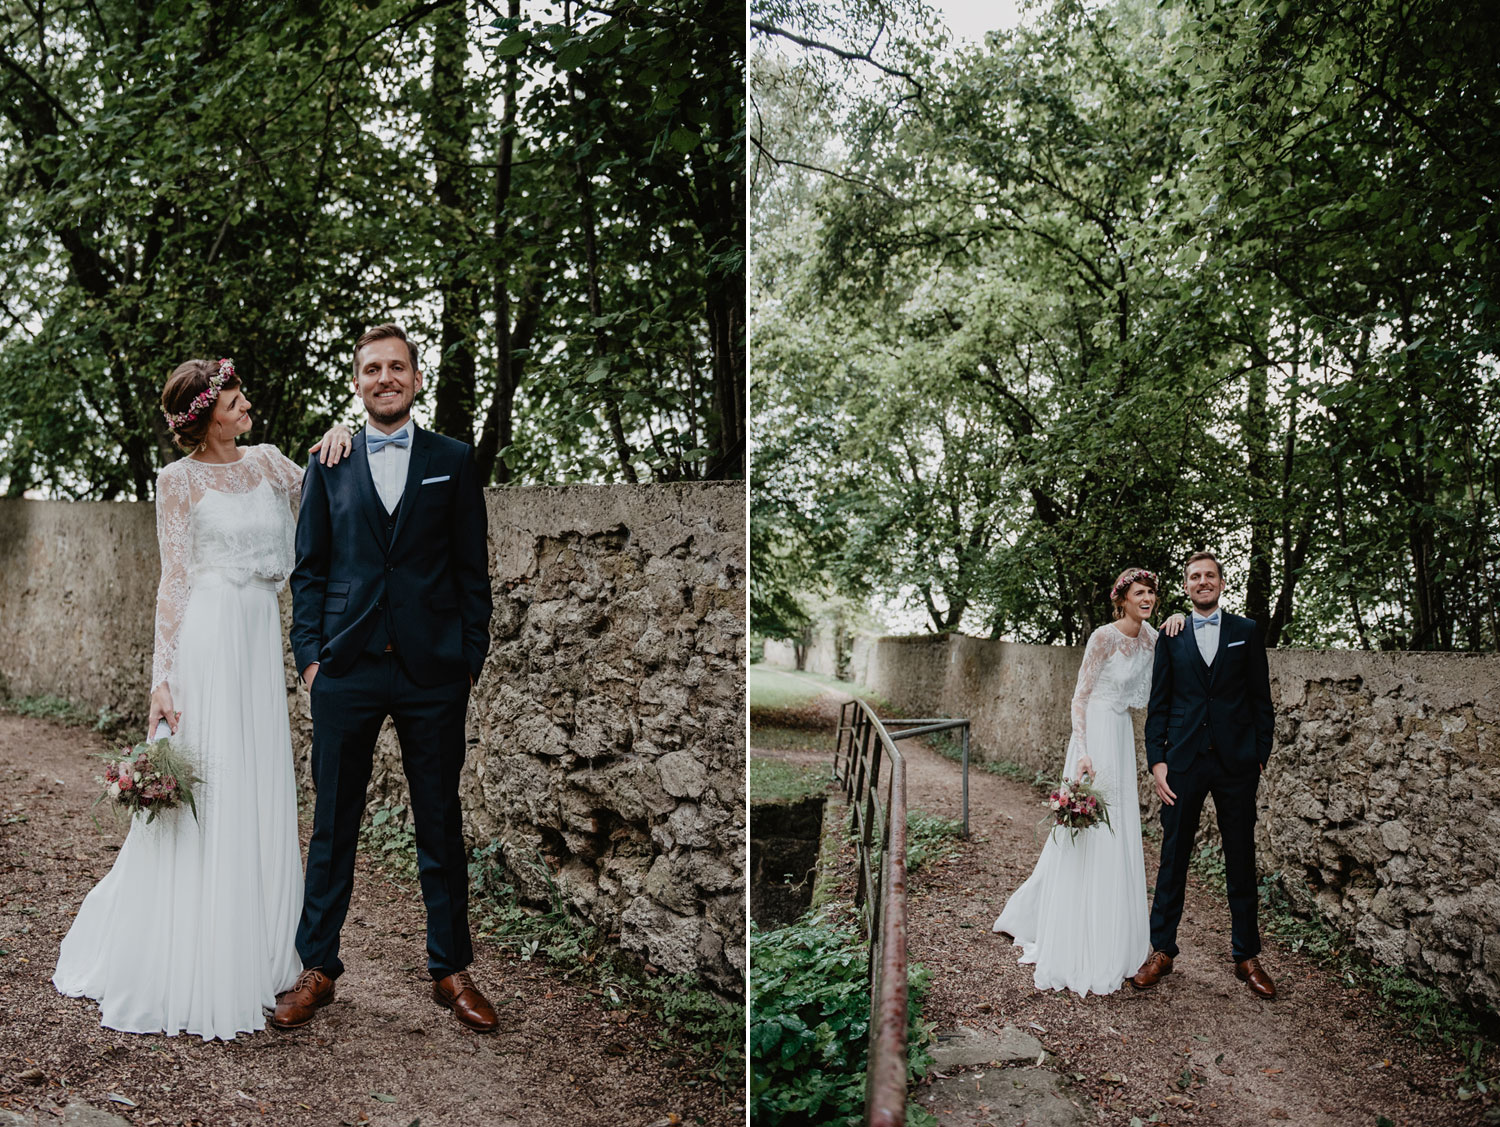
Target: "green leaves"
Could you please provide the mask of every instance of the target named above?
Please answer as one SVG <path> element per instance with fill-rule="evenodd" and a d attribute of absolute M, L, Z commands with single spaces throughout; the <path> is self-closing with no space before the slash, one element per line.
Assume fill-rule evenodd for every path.
<path fill-rule="evenodd" d="M 791 927 L 764 932 L 751 924 L 750 1028 L 752 1121 L 773 1126 L 783 1123 L 857 1123 L 864 1104 L 864 1070 L 869 1031 L 869 1000 L 866 954 L 855 934 L 818 917 L 808 917 Z M 921 1075 L 930 1061 L 920 1018 L 920 1001 L 926 990 L 926 972 L 915 966 L 911 969 L 909 1052 L 916 1075 Z"/>

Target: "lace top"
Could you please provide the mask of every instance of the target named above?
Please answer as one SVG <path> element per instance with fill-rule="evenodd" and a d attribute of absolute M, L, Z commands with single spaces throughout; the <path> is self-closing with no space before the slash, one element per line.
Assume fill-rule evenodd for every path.
<path fill-rule="evenodd" d="M 1081 757 L 1087 753 L 1087 713 L 1090 705 L 1103 705 L 1118 713 L 1148 705 L 1157 630 L 1143 621 L 1138 637 L 1130 638 L 1110 623 L 1097 628 L 1090 637 L 1080 669 L 1071 708 L 1072 730 L 1066 758 L 1065 771 L 1070 777 Z"/>
<path fill-rule="evenodd" d="M 196 575 L 206 570 L 220 571 L 241 584 L 256 578 L 283 584 L 293 568 L 293 508 L 300 498 L 303 469 L 268 444 L 244 448 L 239 461 L 220 465 L 183 458 L 164 466 L 158 475 L 156 505 L 161 574 L 156 607 L 152 688 L 170 680 L 180 629 Z"/>

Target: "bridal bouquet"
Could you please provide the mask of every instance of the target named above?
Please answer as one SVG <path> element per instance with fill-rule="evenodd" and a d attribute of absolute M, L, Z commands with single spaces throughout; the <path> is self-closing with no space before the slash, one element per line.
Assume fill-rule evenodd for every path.
<path fill-rule="evenodd" d="M 99 757 L 105 760 L 104 774 L 95 778 L 105 789 L 94 804 L 106 801 L 126 811 L 128 816 L 144 811 L 149 825 L 160 812 L 186 805 L 197 819 L 193 788 L 201 780 L 195 773 L 188 757 L 167 739 L 155 739 Z"/>
<path fill-rule="evenodd" d="M 1065 828 L 1070 832 L 1070 840 L 1076 839 L 1079 832 L 1099 824 L 1110 826 L 1108 806 L 1104 797 L 1093 785 L 1092 776 L 1083 775 L 1073 782 L 1064 777 L 1048 799 L 1050 814 L 1042 819 L 1040 826 L 1047 826 L 1049 833 L 1060 827 Z"/>

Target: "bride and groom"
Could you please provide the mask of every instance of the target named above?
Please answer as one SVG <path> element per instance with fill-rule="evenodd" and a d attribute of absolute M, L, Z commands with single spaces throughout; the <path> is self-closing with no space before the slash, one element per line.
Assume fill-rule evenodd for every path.
<path fill-rule="evenodd" d="M 1013 893 L 993 927 L 1023 948 L 1021 963 L 1034 963 L 1037 989 L 1071 989 L 1080 994 L 1113 992 L 1127 980 L 1138 989 L 1150 988 L 1173 969 L 1189 865 L 1205 799 L 1213 796 L 1225 861 L 1235 975 L 1258 997 L 1275 997 L 1275 986 L 1261 964 L 1254 840 L 1257 785 L 1271 751 L 1274 717 L 1264 643 L 1254 621 L 1221 611 L 1222 568 L 1213 553 L 1197 552 L 1184 567 L 1184 588 L 1192 604 L 1191 629 L 1176 615 L 1158 632 L 1147 622 L 1157 602 L 1157 579 L 1138 568 L 1122 572 L 1111 591 L 1116 621 L 1098 628 L 1088 641 L 1072 703 L 1072 730 L 1063 773 L 1069 778 L 1092 772 L 1111 809 L 1111 824 L 1068 837 L 1050 837 L 1031 876 Z M 1161 864 L 1148 918 L 1130 707 L 1147 707 L 1145 741 L 1154 787 L 1162 803 Z"/>
<path fill-rule="evenodd" d="M 331 1000 L 340 973 L 339 938 L 352 893 L 355 853 L 376 738 L 386 715 L 395 721 L 411 796 L 433 998 L 471 1029 L 494 1030 L 496 1014 L 469 977 L 468 872 L 458 792 L 468 697 L 488 652 L 491 609 L 485 504 L 468 445 L 417 428 L 409 412 L 423 381 L 414 350 L 398 326 L 369 329 L 355 345 L 354 387 L 368 415 L 360 434 L 331 429 L 304 470 L 270 445 L 237 447 L 234 440 L 250 428 L 250 404 L 230 361 L 189 360 L 174 371 L 163 390 L 163 415 L 185 457 L 165 466 L 158 477 L 156 508 L 161 559 L 148 733 L 163 719 L 199 762 L 196 813 L 133 822 L 110 873 L 87 895 L 61 947 L 53 983 L 62 994 L 97 999 L 106 1028 L 229 1039 L 265 1025 L 295 1029 Z M 297 812 L 277 590 L 290 577 L 293 594 L 292 650 L 311 700 L 316 801 L 304 881 L 298 845 Z"/>

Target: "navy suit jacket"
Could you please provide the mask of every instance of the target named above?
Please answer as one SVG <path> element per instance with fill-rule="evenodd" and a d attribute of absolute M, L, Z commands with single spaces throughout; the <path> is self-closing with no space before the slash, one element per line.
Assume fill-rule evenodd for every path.
<path fill-rule="evenodd" d="M 1230 769 L 1251 770 L 1257 762 L 1262 769 L 1269 759 L 1275 727 L 1264 638 L 1253 620 L 1221 611 L 1218 648 L 1212 666 L 1206 665 L 1195 641 L 1191 615 L 1175 639 L 1159 633 L 1155 650 L 1153 675 L 1145 731 L 1148 765 L 1166 762 L 1169 773 L 1184 771 L 1212 745 Z"/>
<path fill-rule="evenodd" d="M 371 478 L 363 429 L 354 436 L 349 456 L 332 468 L 312 457 L 305 473 L 296 536 L 297 561 L 290 581 L 293 593 L 292 648 L 299 672 L 320 661 L 320 674 L 341 675 L 364 650 L 383 621 L 399 660 L 416 683 L 431 686 L 478 677 L 489 648 L 492 599 L 488 570 L 487 513 L 469 445 L 415 426 L 406 481 L 393 528 Z"/>

